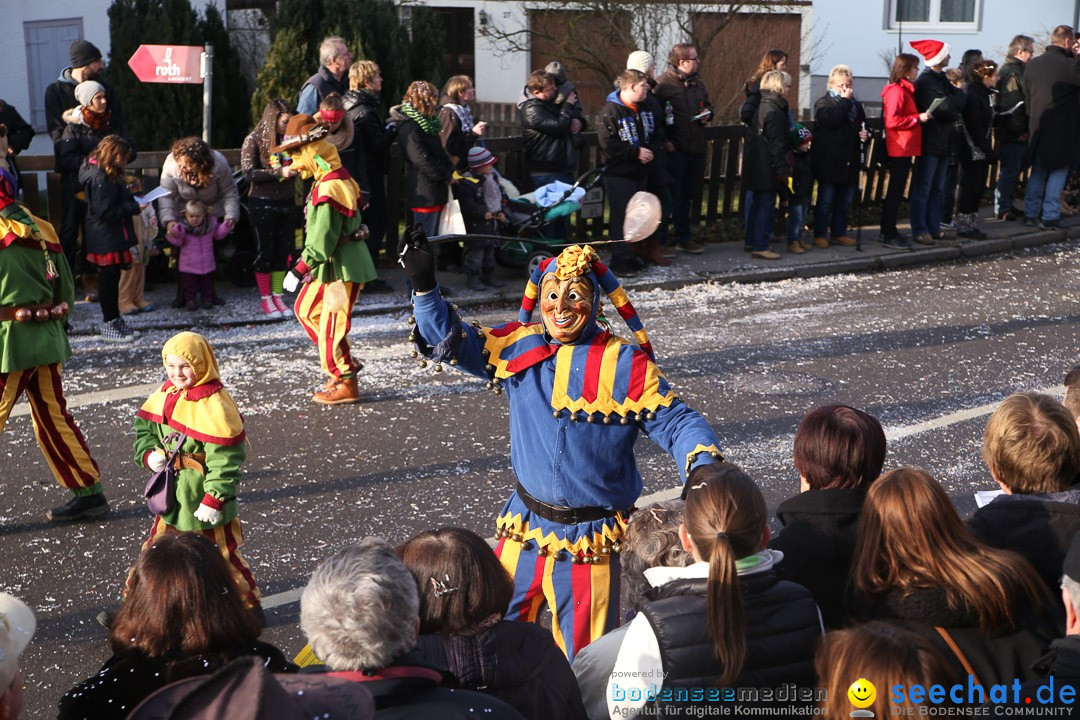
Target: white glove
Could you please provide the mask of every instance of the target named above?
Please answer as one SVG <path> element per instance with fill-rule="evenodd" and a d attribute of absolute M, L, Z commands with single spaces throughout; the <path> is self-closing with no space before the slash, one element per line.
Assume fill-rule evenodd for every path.
<path fill-rule="evenodd" d="M 167 463 L 167 456 L 160 450 L 153 450 L 147 457 L 146 463 L 150 470 L 156 473 L 164 469 Z"/>
<path fill-rule="evenodd" d="M 199 507 L 194 513 L 194 517 L 198 520 L 204 523 L 214 525 L 219 524 L 223 516 L 222 511 L 211 507 L 201 503 Z"/>
<path fill-rule="evenodd" d="M 283 289 L 290 293 L 295 293 L 300 284 L 301 280 L 300 276 L 292 271 L 287 272 L 283 281 Z"/>

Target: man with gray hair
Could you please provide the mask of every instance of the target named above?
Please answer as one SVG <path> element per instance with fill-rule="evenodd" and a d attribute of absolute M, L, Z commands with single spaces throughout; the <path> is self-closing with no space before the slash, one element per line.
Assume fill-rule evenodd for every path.
<path fill-rule="evenodd" d="M 1023 212 L 1013 207 L 1013 193 L 1022 166 L 1028 138 L 1028 112 L 1025 104 L 1024 83 L 1023 77 L 1026 64 L 1034 54 L 1034 40 L 1025 35 L 1016 35 L 1010 43 L 1007 56 L 999 70 L 999 80 L 997 86 L 996 110 L 999 118 L 996 129 L 1000 164 L 998 181 L 994 193 L 994 215 L 1002 220 L 1016 220 L 1023 218 Z"/>
<path fill-rule="evenodd" d="M 343 97 L 348 88 L 343 80 L 352 64 L 353 58 L 347 47 L 343 38 L 339 36 L 331 36 L 324 39 L 320 45 L 319 53 L 320 65 L 317 73 L 308 78 L 302 87 L 297 105 L 297 113 L 313 115 L 318 111 L 320 102 L 326 95 L 335 92 Z"/>
<path fill-rule="evenodd" d="M 496 698 L 475 692 L 453 689 L 457 683 L 451 675 L 431 666 L 415 650 L 419 626 L 419 598 L 416 580 L 384 540 L 370 536 L 335 553 L 316 569 L 301 596 L 300 626 L 314 652 L 326 665 L 305 668 L 304 672 L 324 672 L 331 676 L 364 683 L 376 701 L 376 718 L 437 717 L 441 720 L 493 718 L 522 718 L 517 711 Z M 443 581 L 433 578 L 431 587 L 424 586 L 424 592 L 456 592 Z"/>

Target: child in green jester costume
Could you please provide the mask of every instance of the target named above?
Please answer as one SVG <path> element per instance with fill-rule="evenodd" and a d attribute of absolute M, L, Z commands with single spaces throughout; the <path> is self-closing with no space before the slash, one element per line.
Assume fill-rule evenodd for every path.
<path fill-rule="evenodd" d="M 71 274 L 53 227 L 48 223 L 30 214 L 16 199 L 17 181 L 7 161 L 6 128 L 0 124 L 0 433 L 4 428 L 15 403 L 24 392 L 29 402 L 36 437 L 51 471 L 59 483 L 73 492 L 75 496 L 66 504 L 48 512 L 49 520 L 60 522 L 99 516 L 108 512 L 109 506 L 102 491 L 97 464 L 92 458 L 84 437 L 67 409 L 62 387 L 60 365 L 72 354 L 64 327 L 65 318 L 74 302 L 74 288 Z"/>
<path fill-rule="evenodd" d="M 509 402 L 511 459 L 519 482 L 496 521 L 499 541 L 495 552 L 514 578 L 515 590 L 507 618 L 534 622 L 545 601 L 553 611 L 553 636 L 569 658 L 619 623 L 619 549 L 627 514 L 643 490 L 632 449 L 640 432 L 674 457 L 683 480 L 697 466 L 723 460 L 718 441 L 705 420 L 676 396 L 654 361 L 647 335 L 623 288 L 590 247 L 570 247 L 537 268 L 527 286 L 518 321 L 492 328 L 464 326 L 453 307 L 443 300 L 435 281 L 431 253 L 424 232 L 414 227 L 398 246 L 402 261 L 413 282 L 416 351 L 428 361 L 451 364 L 488 380 L 498 392 L 505 391 Z M 636 345 L 614 335 L 600 311 L 600 292 L 606 294 L 635 336 Z M 530 322 L 537 303 L 543 322 Z"/>

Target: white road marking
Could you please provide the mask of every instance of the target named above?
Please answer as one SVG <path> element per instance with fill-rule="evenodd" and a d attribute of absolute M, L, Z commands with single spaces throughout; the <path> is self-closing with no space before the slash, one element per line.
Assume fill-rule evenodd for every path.
<path fill-rule="evenodd" d="M 141 397 L 146 398 L 162 384 L 158 382 L 156 383 L 120 387 L 107 390 L 93 391 L 66 397 L 68 409 L 82 406 L 120 401 Z M 24 397 L 12 411 L 10 417 L 18 417 L 30 414 L 30 408 Z"/>

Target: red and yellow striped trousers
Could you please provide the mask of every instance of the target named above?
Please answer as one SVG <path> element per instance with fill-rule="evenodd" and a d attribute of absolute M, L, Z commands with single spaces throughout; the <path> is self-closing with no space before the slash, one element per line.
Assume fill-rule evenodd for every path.
<path fill-rule="evenodd" d="M 242 526 L 239 517 L 235 517 L 232 521 L 219 527 L 198 531 L 217 545 L 227 563 L 239 589 L 245 606 L 249 608 L 259 606 L 261 602 L 261 595 L 250 567 L 239 551 L 239 547 L 243 544 Z M 183 532 L 167 524 L 160 516 L 156 516 L 152 525 L 149 537 L 143 544 L 140 552 L 144 552 L 152 545 L 159 535 Z M 134 567 L 129 570 L 123 593 L 126 598 Z"/>
<path fill-rule="evenodd" d="M 313 280 L 302 287 L 295 302 L 294 313 L 309 337 L 317 345 L 322 370 L 332 377 L 338 378 L 356 373 L 357 367 L 351 355 L 347 337 L 351 327 L 351 310 L 363 285 L 351 282 L 343 282 L 349 300 L 346 307 L 333 313 L 325 308 L 324 297 L 328 284 Z"/>
<path fill-rule="evenodd" d="M 34 431 L 39 445 L 54 476 L 62 486 L 74 490 L 91 487 L 99 482 L 99 468 L 92 458 L 84 437 L 67 408 L 62 386 L 60 364 L 52 364 L 0 374 L 0 432 L 3 431 L 15 403 L 24 392 L 29 402 Z"/>

